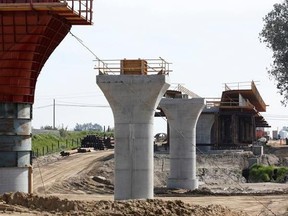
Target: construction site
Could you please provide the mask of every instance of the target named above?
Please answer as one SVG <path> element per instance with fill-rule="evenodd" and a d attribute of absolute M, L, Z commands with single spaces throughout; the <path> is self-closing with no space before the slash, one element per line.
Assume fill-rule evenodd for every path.
<path fill-rule="evenodd" d="M 0 205 L 0 215 L 194 215 L 201 216 L 288 215 L 288 184 L 288 146 L 278 140 L 270 140 L 265 131 L 270 125 L 261 114 L 265 112 L 267 106 L 258 90 L 254 81 L 249 82 L 227 83 L 220 98 L 205 98 L 179 84 L 175 88 L 170 80 L 171 64 L 163 58 L 153 59 L 136 58 L 132 59 L 104 60 L 96 59 L 96 84 L 103 93 L 111 108 L 114 119 L 114 139 L 88 136 L 81 141 L 81 150 L 54 154 L 32 158 L 32 133 L 31 120 L 37 79 L 44 65 L 56 48 L 70 31 L 72 25 L 92 25 L 93 0 L 1 0 L 0 5 L 1 32 L 0 37 Z M 157 144 L 153 132 L 154 118 L 166 118 L 167 132 L 157 136 Z M 261 166 L 270 167 L 270 172 L 259 178 L 251 170 Z"/>

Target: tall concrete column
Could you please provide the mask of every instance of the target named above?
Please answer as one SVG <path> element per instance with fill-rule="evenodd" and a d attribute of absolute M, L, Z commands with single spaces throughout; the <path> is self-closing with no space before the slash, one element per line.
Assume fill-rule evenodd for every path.
<path fill-rule="evenodd" d="M 115 140 L 116 144 L 115 151 L 115 170 L 114 197 L 116 200 L 153 198 L 154 181 L 153 160 L 153 132 L 154 112 L 161 98 L 169 87 L 168 81 L 168 77 L 164 75 L 97 75 L 97 84 L 103 92 L 113 111 L 115 127 Z"/>
<path fill-rule="evenodd" d="M 172 99 L 168 98 L 163 98 L 159 105 L 165 114 L 168 120 L 170 128 L 170 172 L 167 184 L 168 188 L 175 188 L 190 189 L 192 190 L 198 188 L 198 181 L 196 177 L 196 127 L 197 121 L 204 106 L 204 98 L 180 99 L 176 98 Z"/>
<path fill-rule="evenodd" d="M 92 0 L 87 0 L 85 4 L 74 4 L 70 1 L 66 2 L 53 0 L 19 0 L 15 1 L 0 1 L 0 23 L 2 24 L 0 38 L 0 193 L 21 191 L 22 192 L 33 192 L 32 185 L 31 134 L 32 105 L 34 102 L 34 96 L 37 79 L 44 65 L 53 52 L 69 32 L 72 25 L 88 25 L 92 24 Z"/>
<path fill-rule="evenodd" d="M 211 150 L 211 146 L 207 146 L 210 144 L 211 144 L 211 130 L 213 125 L 215 121 L 215 114 L 211 112 L 209 113 L 204 113 L 202 112 L 198 120 L 196 128 L 196 134 L 197 132 L 196 139 L 197 147 L 199 150 L 207 152 L 207 151 Z"/>
<path fill-rule="evenodd" d="M 4 103 L 0 103 L 0 132 L 1 130 L 0 139 L 0 194 L 7 192 L 12 192 L 19 191 L 29 193 L 27 192 L 32 192 L 31 184 L 32 180 L 31 165 L 31 127 L 32 109 L 32 105 L 30 104 Z"/>

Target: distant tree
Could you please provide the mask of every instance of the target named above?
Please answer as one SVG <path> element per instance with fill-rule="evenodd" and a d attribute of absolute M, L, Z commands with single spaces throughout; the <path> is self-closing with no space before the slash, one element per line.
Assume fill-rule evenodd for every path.
<path fill-rule="evenodd" d="M 103 131 L 102 125 L 101 127 L 100 125 L 95 123 L 95 124 L 90 123 L 78 124 L 78 122 L 74 128 L 74 131 Z"/>
<path fill-rule="evenodd" d="M 263 19 L 264 23 L 264 27 L 260 33 L 260 41 L 266 44 L 267 47 L 273 51 L 273 63 L 271 64 L 271 68 L 268 72 L 270 76 L 276 80 L 276 86 L 280 93 L 283 97 L 282 104 L 287 106 L 288 102 L 288 0 L 284 0 L 284 3 L 278 3 L 273 5 L 273 10 L 266 15 Z"/>
<path fill-rule="evenodd" d="M 107 132 L 114 132 L 114 128 L 110 128 L 110 126 L 107 127 Z"/>
<path fill-rule="evenodd" d="M 66 137 L 68 134 L 68 128 L 66 125 L 65 129 L 62 125 L 62 128 L 58 129 L 59 131 L 60 136 L 62 137 Z"/>
<path fill-rule="evenodd" d="M 283 126 L 282 130 L 287 131 L 288 131 L 288 127 L 287 126 Z"/>
<path fill-rule="evenodd" d="M 47 126 L 41 126 L 40 129 L 45 130 L 53 130 L 53 127 L 51 126 L 45 125 Z"/>

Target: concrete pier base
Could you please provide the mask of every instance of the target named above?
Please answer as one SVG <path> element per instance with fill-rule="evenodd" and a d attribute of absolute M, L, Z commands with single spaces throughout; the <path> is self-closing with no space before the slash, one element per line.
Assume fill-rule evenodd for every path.
<path fill-rule="evenodd" d="M 181 99 L 175 98 L 174 99 L 168 98 L 163 98 L 159 105 L 165 114 L 168 120 L 170 131 L 170 139 L 169 143 L 170 147 L 170 173 L 168 178 L 167 187 L 170 188 L 177 188 L 188 189 L 192 190 L 198 188 L 198 181 L 196 177 L 196 127 L 197 121 L 204 106 L 204 98 Z"/>
<path fill-rule="evenodd" d="M 190 189 L 192 190 L 198 188 L 199 184 L 198 181 L 199 180 L 195 178 L 195 179 L 192 178 L 188 179 L 184 179 L 176 178 L 174 179 L 170 177 L 168 178 L 167 187 L 169 188 L 173 188 Z"/>
<path fill-rule="evenodd" d="M 154 197 L 154 176 L 153 164 L 153 131 L 154 113 L 157 105 L 169 86 L 167 79 L 169 78 L 164 75 L 97 75 L 97 84 L 103 92 L 113 111 L 115 127 L 115 171 L 114 194 L 115 200 L 138 199 L 150 199 Z"/>
<path fill-rule="evenodd" d="M 28 193 L 29 191 L 29 174 L 28 167 L 23 167 L 19 168 L 15 167 L 11 168 L 6 168 L 0 167 L 0 194 L 3 194 L 9 192 L 16 192 L 18 191 Z"/>
<path fill-rule="evenodd" d="M 17 192 L 17 191 L 29 193 L 31 192 L 29 184 L 32 178 L 29 169 L 31 169 L 32 162 L 31 151 L 31 130 L 32 108 L 32 104 L 8 103 L 0 103 L 0 172 L 0 194 L 7 192 Z"/>

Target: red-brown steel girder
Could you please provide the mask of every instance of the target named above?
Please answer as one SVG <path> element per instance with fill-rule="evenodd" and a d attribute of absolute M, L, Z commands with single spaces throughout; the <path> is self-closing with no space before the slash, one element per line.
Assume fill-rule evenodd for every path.
<path fill-rule="evenodd" d="M 12 12 L 0 11 L 0 102 L 23 103 L 34 103 L 34 95 L 37 78 L 42 68 L 49 57 L 55 49 L 68 33 L 72 25 L 64 18 L 56 14 L 51 13 L 48 11 L 18 11 Z"/>

